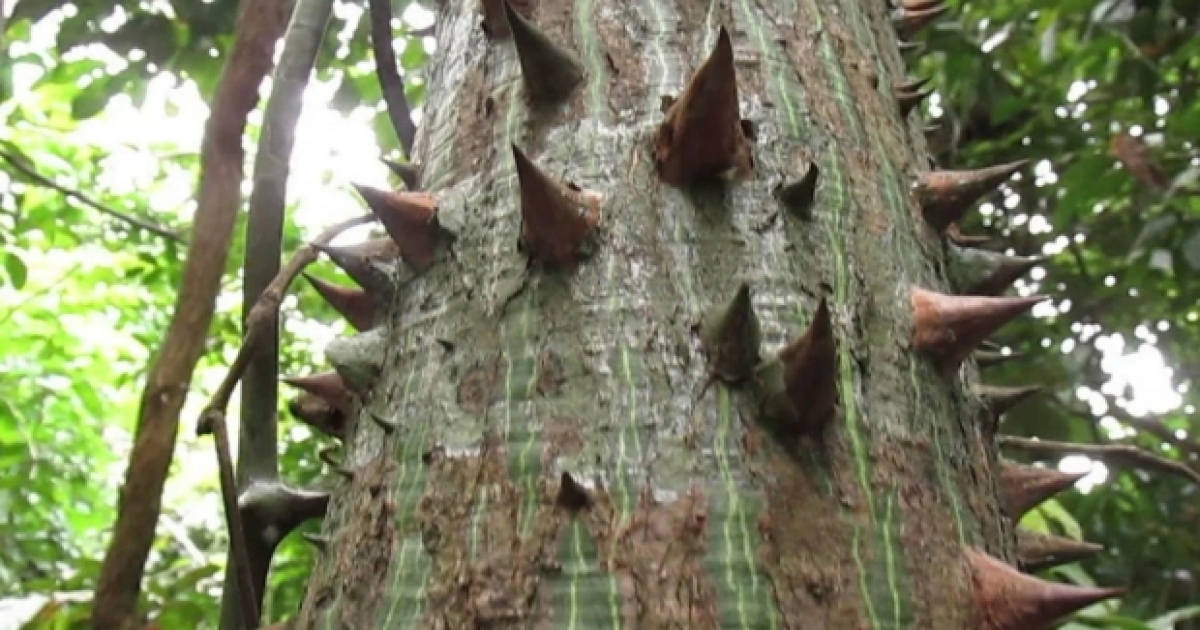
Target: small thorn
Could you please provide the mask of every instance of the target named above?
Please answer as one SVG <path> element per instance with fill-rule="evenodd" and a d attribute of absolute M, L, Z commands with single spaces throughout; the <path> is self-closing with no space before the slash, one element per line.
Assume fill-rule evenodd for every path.
<path fill-rule="evenodd" d="M 548 106 L 565 101 L 584 80 L 583 65 L 572 52 L 552 41 L 515 10 L 508 1 L 504 1 L 504 9 L 522 71 L 526 94 L 531 104 L 538 106 Z"/>
<path fill-rule="evenodd" d="M 397 421 L 389 419 L 379 413 L 372 412 L 368 414 L 373 421 L 386 435 L 390 435 L 396 431 L 399 425 Z"/>
<path fill-rule="evenodd" d="M 440 338 L 436 338 L 435 340 L 442 348 L 446 353 L 452 353 L 455 349 L 455 343 L 449 340 Z"/>
<path fill-rule="evenodd" d="M 1128 589 L 1083 587 L 1049 582 L 1027 575 L 975 548 L 967 548 L 965 554 L 971 577 L 976 616 L 972 630 L 1045 630 L 1063 617 L 1103 600 L 1123 595 Z"/>
<path fill-rule="evenodd" d="M 912 9 L 905 7 L 901 9 L 899 17 L 892 20 L 894 24 L 902 36 L 910 37 L 916 34 L 933 21 L 948 11 L 949 7 L 940 1 L 923 3 L 919 9 Z"/>
<path fill-rule="evenodd" d="M 682 186 L 702 178 L 720 177 L 735 180 L 749 176 L 754 168 L 750 141 L 745 135 L 741 121 L 732 43 L 727 30 L 721 26 L 715 47 L 708 59 L 700 66 L 680 96 L 670 107 L 658 131 L 654 146 L 656 163 L 660 178 L 672 186 Z"/>
<path fill-rule="evenodd" d="M 943 373 L 948 374 L 958 369 L 967 356 L 986 338 L 1002 326 L 1048 298 L 1040 295 L 1025 297 L 988 297 L 947 295 L 925 290 L 915 286 L 910 288 L 910 298 L 913 311 L 914 329 L 912 343 L 915 350 L 935 356 Z"/>
<path fill-rule="evenodd" d="M 960 247 L 969 248 L 974 248 L 981 247 L 988 244 L 993 240 L 991 236 L 983 235 L 967 235 L 962 233 L 960 227 L 956 224 L 951 224 L 944 232 L 947 239 L 952 243 Z"/>
<path fill-rule="evenodd" d="M 288 409 L 293 417 L 320 433 L 340 440 L 344 439 L 346 424 L 346 418 L 344 413 L 330 405 L 324 398 L 307 392 L 303 392 L 288 403 Z"/>
<path fill-rule="evenodd" d="M 341 376 L 335 371 L 296 377 L 286 377 L 281 380 L 287 384 L 319 397 L 332 407 L 345 415 L 350 415 L 352 408 L 352 397 Z"/>
<path fill-rule="evenodd" d="M 327 537 L 315 534 L 305 533 L 301 537 L 315 547 L 318 551 L 323 552 L 327 551 L 330 541 L 331 540 Z"/>
<path fill-rule="evenodd" d="M 352 481 L 355 477 L 355 473 L 352 469 L 342 466 L 332 468 L 334 472 L 348 481 Z"/>
<path fill-rule="evenodd" d="M 403 164 L 380 157 L 380 161 L 386 165 L 392 173 L 398 177 L 405 185 L 409 191 L 417 191 L 419 188 L 419 183 L 421 174 L 418 166 L 411 163 L 407 164 Z"/>
<path fill-rule="evenodd" d="M 918 52 L 924 50 L 925 44 L 921 42 L 899 41 L 898 43 L 898 47 L 901 54 L 906 54 L 914 52 Z"/>
<path fill-rule="evenodd" d="M 1020 403 L 1043 391 L 1041 386 L 1008 387 L 977 385 L 974 392 L 981 398 L 989 411 L 996 416 L 1002 415 Z"/>
<path fill-rule="evenodd" d="M 782 185 L 775 190 L 775 195 L 778 201 L 784 205 L 788 210 L 804 220 L 813 220 L 812 210 L 815 199 L 816 187 L 820 172 L 817 164 L 812 162 L 802 179 L 793 183 Z"/>
<path fill-rule="evenodd" d="M 1064 564 L 1072 563 L 1096 555 L 1104 550 L 1103 545 L 1048 534 L 1022 528 L 1016 528 L 1016 541 L 1018 564 L 1022 571 L 1033 573 Z"/>
<path fill-rule="evenodd" d="M 750 376 L 754 367 L 759 364 L 761 336 L 759 323 L 752 306 L 749 284 L 742 283 L 734 297 L 724 308 L 714 309 L 701 329 L 701 341 L 711 374 L 729 384 L 738 384 Z"/>
<path fill-rule="evenodd" d="M 782 367 L 780 391 L 772 392 L 768 390 L 763 400 L 762 417 L 764 422 L 778 432 L 789 436 L 800 435 L 819 439 L 834 416 L 837 399 L 837 348 L 827 301 L 822 299 L 806 332 L 794 340 L 780 351 L 777 364 Z"/>
<path fill-rule="evenodd" d="M 330 305 L 336 310 L 358 331 L 368 330 L 374 326 L 376 306 L 374 299 L 364 290 L 340 286 L 327 282 L 304 271 L 303 276 Z"/>
<path fill-rule="evenodd" d="M 930 81 L 928 78 L 903 83 L 894 87 L 894 94 L 902 117 L 905 117 L 926 98 L 933 93 L 932 89 L 922 91 L 921 88 Z"/>
<path fill-rule="evenodd" d="M 1029 164 L 1030 160 L 1025 159 L 976 170 L 944 171 L 928 171 L 919 175 L 916 187 L 926 221 L 938 232 L 943 232 L 949 225 L 962 219 L 971 205 Z"/>
<path fill-rule="evenodd" d="M 381 190 L 354 183 L 354 188 L 363 198 L 372 212 L 379 220 L 391 238 L 398 245 L 400 257 L 411 267 L 418 272 L 425 270 L 434 262 L 440 245 L 449 239 L 449 233 L 440 226 L 436 218 L 437 204 L 433 195 L 423 192 L 406 192 Z"/>
<path fill-rule="evenodd" d="M 984 368 L 999 365 L 1008 361 L 1018 359 L 1024 356 L 1023 354 L 1014 352 L 1006 354 L 999 351 L 989 350 L 977 350 L 972 356 L 980 368 Z"/>
<path fill-rule="evenodd" d="M 341 461 L 335 456 L 339 449 L 335 446 L 324 446 L 318 450 L 317 455 L 319 460 L 327 466 L 335 469 L 341 466 Z"/>
<path fill-rule="evenodd" d="M 1002 460 L 1000 474 L 1001 493 L 1006 514 L 1015 522 L 1019 522 L 1025 514 L 1053 496 L 1072 487 L 1088 473 L 1069 473 L 1050 468 L 1019 464 L 1008 460 Z"/>
<path fill-rule="evenodd" d="M 564 471 L 561 476 L 559 490 L 556 499 L 556 504 L 570 511 L 575 512 L 590 507 L 592 500 L 586 489 L 581 485 L 568 473 Z"/>
<path fill-rule="evenodd" d="M 546 176 L 516 145 L 512 146 L 520 190 L 522 219 L 521 243 L 533 258 L 554 267 L 565 267 L 573 265 L 583 258 L 585 239 L 599 223 L 602 198 L 598 193 L 564 186 Z"/>
<path fill-rule="evenodd" d="M 370 294 L 383 295 L 392 290 L 392 280 L 389 274 L 380 267 L 380 263 L 389 263 L 400 256 L 399 248 L 391 238 L 370 240 L 354 246 L 340 247 L 312 244 L 315 249 L 324 254 L 356 283 Z"/>

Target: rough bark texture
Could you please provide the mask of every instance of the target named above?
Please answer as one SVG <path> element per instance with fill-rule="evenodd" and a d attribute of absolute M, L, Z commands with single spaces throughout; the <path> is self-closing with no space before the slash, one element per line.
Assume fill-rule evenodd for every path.
<path fill-rule="evenodd" d="M 362 411 L 349 437 L 346 463 L 358 471 L 332 503 L 325 527 L 332 541 L 314 573 L 297 628 L 735 628 L 963 630 L 973 622 L 962 546 L 977 545 L 1007 558 L 1012 538 L 996 503 L 994 450 L 975 422 L 977 402 L 965 395 L 961 376 L 948 381 L 911 350 L 910 285 L 946 292 L 939 241 L 922 223 L 910 179 L 924 165 L 920 121 L 901 119 L 891 88 L 906 78 L 883 0 L 635 0 L 541 0 L 528 11 L 532 24 L 579 55 L 586 81 L 558 112 L 542 113 L 527 106 L 512 40 L 487 41 L 477 0 L 446 0 L 439 9 L 439 52 L 431 67 L 426 116 L 415 152 L 429 190 L 439 196 L 441 221 L 457 235 L 452 254 L 403 286 L 388 310 L 379 378 L 362 395 Z M 710 309 L 730 303 L 742 281 L 749 284 L 767 359 L 806 330 L 821 297 L 826 297 L 837 342 L 838 414 L 822 440 L 802 439 L 790 450 L 761 428 L 745 390 L 714 383 L 698 397 L 708 376 L 694 327 Z M 723 24 L 733 38 L 742 116 L 756 123 L 755 176 L 736 185 L 672 188 L 658 181 L 652 152 L 664 95 L 676 96 L 710 51 Z M 511 145 L 515 144 L 547 173 L 606 195 L 594 253 L 571 272 L 551 272 L 528 266 L 517 246 L 522 224 Z M 777 185 L 799 182 L 815 161 L 821 172 L 810 222 L 791 216 L 771 193 Z M 397 420 L 401 428 L 388 436 L 366 417 L 373 413 Z M 582 510 L 572 481 L 589 490 Z"/>

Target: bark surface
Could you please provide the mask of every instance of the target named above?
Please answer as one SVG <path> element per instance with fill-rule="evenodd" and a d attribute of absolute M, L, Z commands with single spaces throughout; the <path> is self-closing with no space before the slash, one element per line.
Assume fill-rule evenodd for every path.
<path fill-rule="evenodd" d="M 361 396 L 362 408 L 347 441 L 346 465 L 356 471 L 332 502 L 324 529 L 331 542 L 314 572 L 297 628 L 734 628 L 963 630 L 973 614 L 962 546 L 977 545 L 1007 558 L 1012 542 L 996 501 L 996 462 L 990 438 L 982 436 L 960 375 L 949 382 L 911 350 L 910 285 L 946 292 L 939 239 L 924 225 L 909 183 L 925 162 L 919 119 L 902 119 L 891 86 L 907 80 L 883 0 L 541 0 L 523 11 L 548 37 L 576 52 L 586 78 L 566 105 L 550 113 L 527 105 L 513 41 L 486 39 L 477 0 L 446 0 L 439 9 L 438 52 L 431 66 L 426 114 L 415 151 L 427 189 L 439 196 L 439 221 L 457 236 L 451 252 L 418 277 L 405 270 L 373 351 L 383 370 Z M 838 414 L 821 441 L 803 438 L 787 448 L 761 425 L 746 390 L 714 383 L 700 395 L 708 375 L 695 324 L 733 299 L 742 281 L 749 284 L 767 359 L 805 331 L 822 296 L 827 299 L 837 344 Z M 658 181 L 652 149 L 666 95 L 676 96 L 713 48 L 721 25 L 732 35 L 742 116 L 756 123 L 754 177 L 735 185 L 673 188 Z M 551 175 L 606 196 L 592 254 L 573 271 L 553 272 L 529 265 L 519 247 L 521 212 L 512 149 L 514 144 Z M 810 221 L 789 214 L 772 193 L 776 187 L 800 181 L 814 162 L 820 173 Z M 367 414 L 395 419 L 400 428 L 388 436 Z"/>

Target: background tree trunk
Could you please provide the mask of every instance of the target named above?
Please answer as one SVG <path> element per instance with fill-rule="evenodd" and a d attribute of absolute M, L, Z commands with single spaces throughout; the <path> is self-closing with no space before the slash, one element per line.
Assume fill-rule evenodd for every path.
<path fill-rule="evenodd" d="M 959 630 L 973 626 L 963 545 L 981 546 L 1002 558 L 1011 555 L 1011 529 L 998 509 L 994 445 L 974 420 L 977 405 L 959 378 L 943 379 L 911 347 L 910 285 L 946 292 L 939 240 L 923 223 L 909 183 L 926 162 L 919 121 L 902 119 L 891 88 L 906 78 L 884 0 L 641 0 L 634 2 L 541 0 L 526 14 L 551 39 L 574 50 L 585 68 L 585 82 L 561 110 L 545 114 L 527 105 L 513 41 L 486 39 L 477 0 L 445 0 L 439 9 L 438 42 L 415 159 L 424 166 L 423 182 L 440 200 L 439 220 L 458 236 L 451 252 L 418 277 L 400 279 L 381 330 L 363 337 L 384 367 L 363 396 L 344 462 L 355 474 L 335 496 L 324 527 L 331 543 L 313 574 L 298 628 L 848 628 Z M 821 297 L 827 298 L 837 341 L 838 415 L 821 440 L 801 439 L 790 451 L 760 427 L 743 391 L 716 382 L 699 396 L 709 375 L 694 327 L 710 309 L 728 304 L 743 281 L 749 284 L 767 358 L 806 330 Z M 653 150 L 664 95 L 676 96 L 716 44 L 720 25 L 733 37 L 742 116 L 757 124 L 754 176 L 739 184 L 675 188 L 658 181 Z M 512 144 L 552 175 L 606 195 L 596 249 L 573 273 L 531 268 L 517 245 L 522 221 Z M 813 162 L 820 172 L 811 222 L 788 213 L 772 193 L 777 185 L 799 181 Z M 585 509 L 563 496 L 564 472 L 591 495 Z M 367 419 L 373 413 L 399 422 L 391 435 Z"/>

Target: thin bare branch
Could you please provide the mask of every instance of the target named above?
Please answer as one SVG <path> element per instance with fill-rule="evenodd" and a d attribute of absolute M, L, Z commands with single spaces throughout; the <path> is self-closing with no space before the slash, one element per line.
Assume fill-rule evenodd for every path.
<path fill-rule="evenodd" d="M 0 150 L 0 157 L 12 166 L 12 168 L 36 185 L 56 191 L 66 197 L 71 198 L 103 214 L 176 243 L 185 245 L 187 241 L 181 236 L 163 227 L 124 213 L 99 202 L 84 193 L 59 184 L 37 171 L 34 167 L 27 164 L 17 156 L 5 151 Z"/>
<path fill-rule="evenodd" d="M 376 64 L 376 73 L 387 108 L 388 114 L 395 130 L 406 159 L 411 159 L 416 130 L 415 125 L 412 121 L 411 110 L 404 91 L 404 83 L 399 71 L 394 50 L 391 24 L 393 16 L 390 0 L 369 0 L 371 42 Z"/>
<path fill-rule="evenodd" d="M 1145 470 L 1181 476 L 1200 487 L 1200 473 L 1185 464 L 1155 454 L 1132 445 L 1122 444 L 1086 444 L 1050 441 L 1012 436 L 1001 436 L 997 439 L 1000 446 L 1018 449 L 1032 454 L 1046 456 L 1084 455 L 1097 459 L 1115 467 L 1135 467 Z"/>

